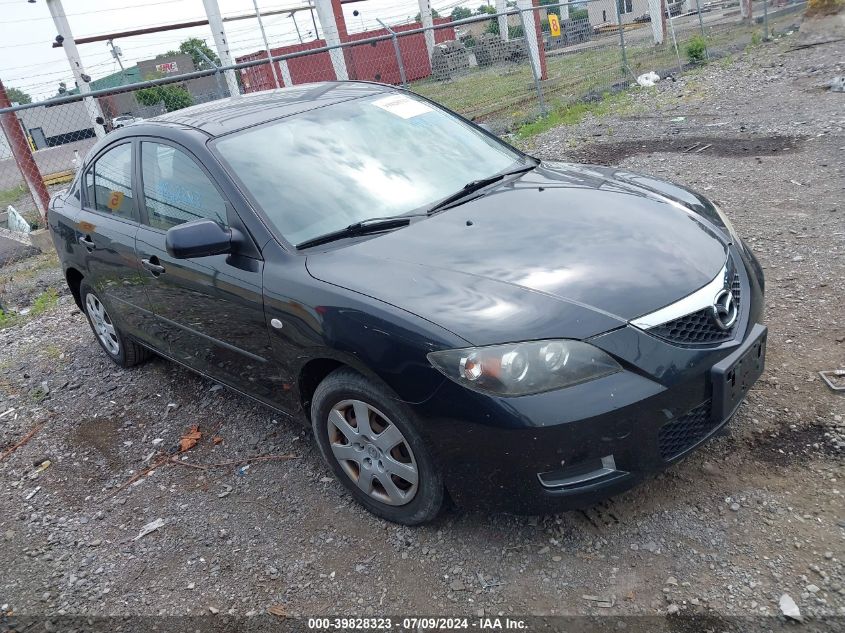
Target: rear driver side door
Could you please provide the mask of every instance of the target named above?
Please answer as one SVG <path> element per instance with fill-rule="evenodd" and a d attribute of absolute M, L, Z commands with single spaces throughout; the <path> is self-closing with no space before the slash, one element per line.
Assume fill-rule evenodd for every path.
<path fill-rule="evenodd" d="M 138 147 L 141 223 L 136 239 L 136 248 L 143 265 L 142 276 L 152 312 L 156 315 L 156 336 L 165 342 L 173 359 L 234 387 L 266 400 L 278 395 L 281 382 L 270 358 L 270 341 L 264 315 L 262 289 L 263 262 L 257 249 L 244 249 L 239 252 L 188 259 L 178 259 L 169 255 L 166 249 L 166 230 L 183 223 L 200 219 L 209 219 L 223 226 L 241 226 L 234 210 L 197 159 L 184 148 L 164 139 L 141 138 Z"/>

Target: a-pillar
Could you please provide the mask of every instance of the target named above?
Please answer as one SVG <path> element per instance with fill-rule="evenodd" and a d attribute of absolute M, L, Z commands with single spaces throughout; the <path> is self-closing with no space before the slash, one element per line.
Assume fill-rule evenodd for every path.
<path fill-rule="evenodd" d="M 500 15 L 497 17 L 500 37 L 503 41 L 509 41 L 509 35 L 508 20 L 509 16 L 505 15 Z M 496 0 L 496 13 L 501 14 L 507 11 L 507 0 Z"/>
<path fill-rule="evenodd" d="M 327 46 L 337 46 L 346 40 L 347 33 L 340 0 L 315 0 L 315 7 L 319 19 L 321 30 Z M 338 47 L 329 51 L 330 57 L 337 80 L 345 80 L 349 79 L 344 51 Z"/>
<path fill-rule="evenodd" d="M 664 42 L 667 30 L 666 17 L 666 7 L 665 0 L 648 0 L 648 8 L 651 19 L 651 27 L 655 44 L 660 44 Z"/>
<path fill-rule="evenodd" d="M 433 18 L 430 0 L 418 0 L 422 25 L 425 30 L 424 32 L 425 42 L 429 60 L 431 60 L 435 44 L 435 35 L 433 29 Z"/>

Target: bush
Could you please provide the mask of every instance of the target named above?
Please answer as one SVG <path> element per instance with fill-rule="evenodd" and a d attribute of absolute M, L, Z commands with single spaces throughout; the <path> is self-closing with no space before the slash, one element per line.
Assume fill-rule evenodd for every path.
<path fill-rule="evenodd" d="M 170 112 L 193 105 L 193 100 L 189 92 L 184 88 L 179 85 L 172 85 L 156 86 L 139 90 L 136 92 L 136 99 L 141 105 L 150 106 L 163 103 L 166 111 Z"/>
<path fill-rule="evenodd" d="M 707 48 L 705 39 L 699 35 L 692 37 L 686 46 L 685 52 L 689 62 L 694 64 L 704 62 L 707 56 Z"/>

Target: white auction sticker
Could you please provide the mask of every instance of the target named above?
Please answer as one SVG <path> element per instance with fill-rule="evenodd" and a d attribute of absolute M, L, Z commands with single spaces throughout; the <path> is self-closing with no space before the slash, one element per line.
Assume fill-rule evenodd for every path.
<path fill-rule="evenodd" d="M 432 111 L 433 109 L 424 103 L 407 97 L 401 94 L 397 94 L 375 100 L 372 104 L 406 120 Z"/>

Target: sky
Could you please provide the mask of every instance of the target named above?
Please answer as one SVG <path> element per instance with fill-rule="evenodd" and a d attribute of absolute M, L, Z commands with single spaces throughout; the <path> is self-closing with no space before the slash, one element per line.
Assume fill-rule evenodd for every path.
<path fill-rule="evenodd" d="M 63 49 L 51 47 L 56 31 L 45 0 L 0 0 L 0 77 L 6 87 L 20 88 L 37 100 L 55 95 L 62 80 L 70 88 L 75 85 Z M 62 4 L 75 38 L 205 18 L 202 0 L 63 0 Z M 407 22 L 419 11 L 417 0 L 364 0 L 343 6 L 348 30 L 354 32 L 379 27 L 377 18 L 389 25 Z M 204 26 L 119 39 L 113 42 L 122 49 L 122 62 L 126 67 L 177 47 L 180 42 L 190 37 L 204 38 L 213 49 L 214 43 L 208 26 Z M 236 56 L 264 49 L 256 19 L 248 19 L 224 23 L 232 54 Z M 105 41 L 78 45 L 85 71 L 95 79 L 120 70 Z M 272 47 L 299 42 L 292 19 L 286 15 L 274 15 L 263 19 L 269 42 Z M 254 13 L 253 0 L 217 0 L 223 17 Z M 446 16 L 454 6 L 463 5 L 476 8 L 485 0 L 431 0 L 431 6 Z M 259 9 L 263 12 L 306 5 L 308 0 L 258 0 Z M 304 41 L 314 40 L 312 20 L 307 10 L 295 14 Z M 353 16 L 353 10 L 359 10 L 360 16 Z"/>

